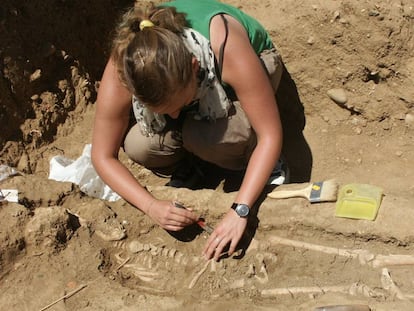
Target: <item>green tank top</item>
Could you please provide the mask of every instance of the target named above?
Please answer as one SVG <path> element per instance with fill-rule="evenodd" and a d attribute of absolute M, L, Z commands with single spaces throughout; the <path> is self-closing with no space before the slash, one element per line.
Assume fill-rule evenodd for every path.
<path fill-rule="evenodd" d="M 241 23 L 247 31 L 251 44 L 258 55 L 264 50 L 273 48 L 273 44 L 268 33 L 262 25 L 255 19 L 233 6 L 219 2 L 215 0 L 177 0 L 161 4 L 161 6 L 171 6 L 176 8 L 178 12 L 186 13 L 187 14 L 186 18 L 189 24 L 189 26 L 199 32 L 207 38 L 210 39 L 209 25 L 211 20 L 214 16 L 222 13 L 227 14 L 233 17 Z"/>

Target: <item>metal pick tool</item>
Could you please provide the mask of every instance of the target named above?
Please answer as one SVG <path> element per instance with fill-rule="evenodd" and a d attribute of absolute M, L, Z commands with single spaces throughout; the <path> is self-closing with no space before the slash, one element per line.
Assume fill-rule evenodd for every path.
<path fill-rule="evenodd" d="M 198 225 L 205 231 L 209 234 L 210 234 L 215 230 L 212 227 L 205 223 L 205 221 L 201 218 L 199 218 L 199 220 L 197 222 Z M 186 209 L 186 207 L 180 203 L 178 202 L 174 202 L 175 207 L 180 208 Z"/>

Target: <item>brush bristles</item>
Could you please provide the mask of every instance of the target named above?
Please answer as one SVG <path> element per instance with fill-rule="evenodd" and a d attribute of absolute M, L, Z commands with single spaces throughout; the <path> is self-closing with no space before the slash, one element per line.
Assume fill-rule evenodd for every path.
<path fill-rule="evenodd" d="M 334 179 L 323 181 L 323 185 L 320 193 L 319 200 L 320 201 L 332 202 L 337 200 L 339 185 Z"/>

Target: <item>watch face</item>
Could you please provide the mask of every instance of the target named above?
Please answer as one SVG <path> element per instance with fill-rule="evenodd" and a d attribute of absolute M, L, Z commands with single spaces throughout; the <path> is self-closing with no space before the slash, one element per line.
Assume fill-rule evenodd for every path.
<path fill-rule="evenodd" d="M 236 208 L 236 213 L 241 217 L 246 217 L 249 213 L 249 207 L 245 204 L 238 204 Z"/>

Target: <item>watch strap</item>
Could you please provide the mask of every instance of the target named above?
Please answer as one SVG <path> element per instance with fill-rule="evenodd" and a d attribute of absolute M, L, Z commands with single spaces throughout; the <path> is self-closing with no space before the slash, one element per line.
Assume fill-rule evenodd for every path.
<path fill-rule="evenodd" d="M 238 215 L 239 216 L 245 218 L 249 215 L 250 209 L 250 208 L 247 204 L 237 203 L 233 203 L 231 207 Z"/>

